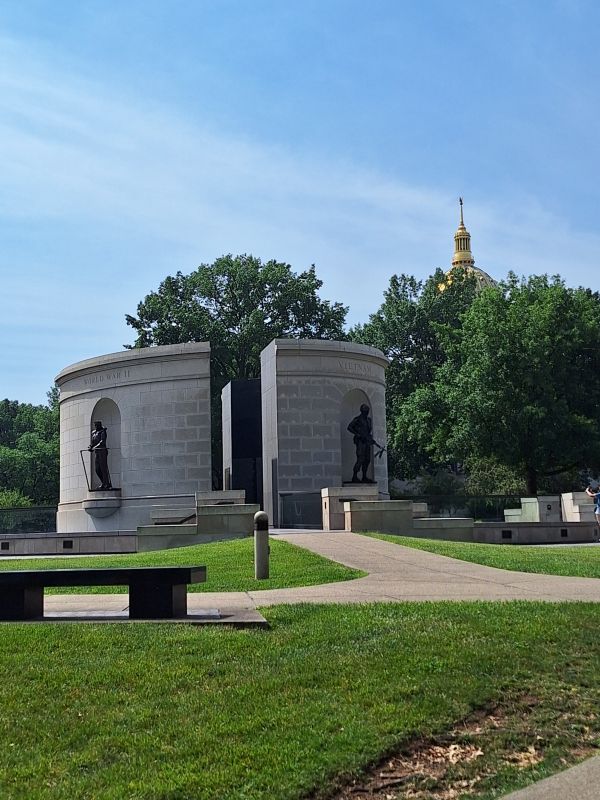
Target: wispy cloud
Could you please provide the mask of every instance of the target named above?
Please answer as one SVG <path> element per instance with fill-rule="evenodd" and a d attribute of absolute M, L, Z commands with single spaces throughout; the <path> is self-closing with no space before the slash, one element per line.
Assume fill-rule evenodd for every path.
<path fill-rule="evenodd" d="M 349 162 L 325 160 L 322 156 L 231 136 L 185 116 L 184 112 L 88 79 L 74 67 L 57 66 L 50 56 L 40 56 L 18 41 L 0 39 L 0 148 L 2 163 L 0 225 L 7 230 L 14 226 L 37 231 L 48 268 L 41 275 L 25 247 L 0 255 L 5 284 L 17 299 L 6 312 L 0 335 L 5 336 L 25 318 L 47 327 L 55 368 L 63 367 L 62 357 L 72 360 L 119 347 L 124 340 L 123 315 L 165 275 L 165 265 L 186 271 L 225 252 L 248 252 L 289 261 L 299 270 L 314 262 L 325 283 L 324 296 L 350 304 L 353 321 L 361 320 L 378 307 L 392 272 L 407 272 L 422 277 L 449 263 L 457 217 L 456 198 L 444 187 L 416 186 Z M 600 238 L 595 232 L 574 231 L 567 221 L 551 216 L 537 197 L 468 198 L 467 218 L 478 263 L 498 278 L 511 268 L 519 273 L 562 272 L 571 284 L 583 283 L 598 261 Z M 89 325 L 89 314 L 100 279 L 104 284 L 102 326 Z M 66 324 L 81 330 L 87 320 L 85 343 L 73 340 L 67 353 L 62 333 Z M 186 260 L 173 267 L 169 251 Z M 21 268 L 13 271 L 16 256 Z"/>

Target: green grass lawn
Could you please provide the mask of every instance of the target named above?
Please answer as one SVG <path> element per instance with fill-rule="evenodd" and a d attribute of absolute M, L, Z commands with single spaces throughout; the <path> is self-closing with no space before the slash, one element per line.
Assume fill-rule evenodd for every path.
<path fill-rule="evenodd" d="M 27 569 L 44 569 L 137 566 L 207 566 L 207 582 L 188 587 L 191 592 L 214 591 L 243 591 L 314 585 L 346 580 L 364 576 L 364 572 L 349 568 L 273 537 L 269 539 L 270 551 L 270 579 L 257 581 L 254 577 L 254 541 L 252 537 L 242 539 L 143 553 L 60 558 L 48 558 L 0 560 L 0 569 L 8 570 Z M 127 587 L 72 587 L 46 591 L 50 593 L 82 593 L 125 592 Z"/>
<path fill-rule="evenodd" d="M 265 610 L 272 627 L 265 631 L 150 624 L 0 624 L 0 796 L 5 800 L 286 800 L 323 796 L 373 761 L 416 739 L 458 745 L 442 779 L 417 773 L 416 783 L 430 798 L 441 780 L 487 800 L 561 767 L 590 751 L 599 737 L 600 606 L 592 604 L 494 603 L 414 603 L 353 606 L 282 606 Z M 482 707 L 491 711 L 490 724 L 469 725 L 458 722 Z M 478 752 L 471 761 L 459 753 Z"/>
<path fill-rule="evenodd" d="M 367 535 L 401 545 L 484 565 L 510 570 L 558 575 L 600 578 L 600 547 L 591 546 L 587 547 L 582 546 L 574 547 L 566 545 L 547 547 L 520 545 L 502 545 L 466 542 L 456 542 L 372 533 Z"/>

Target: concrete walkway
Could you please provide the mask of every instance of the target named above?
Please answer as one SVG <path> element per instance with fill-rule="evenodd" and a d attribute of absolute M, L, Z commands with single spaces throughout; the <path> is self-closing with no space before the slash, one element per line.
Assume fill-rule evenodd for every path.
<path fill-rule="evenodd" d="M 505 796 L 502 800 L 598 800 L 600 796 L 600 755 L 588 759 L 576 766 L 543 780 L 523 789 Z"/>
<path fill-rule="evenodd" d="M 365 578 L 316 586 L 269 590 L 258 590 L 242 593 L 212 593 L 192 596 L 195 602 L 207 603 L 212 607 L 224 608 L 230 605 L 247 608 L 265 607 L 285 603 L 351 603 L 441 600 L 510 600 L 587 601 L 600 602 L 600 580 L 513 572 L 479 565 L 347 532 L 281 531 L 276 536 L 334 561 L 369 573 Z"/>
<path fill-rule="evenodd" d="M 347 532 L 281 531 L 274 534 L 279 538 L 338 562 L 369 573 L 365 578 L 316 586 L 224 593 L 189 593 L 188 607 L 191 614 L 207 608 L 225 611 L 257 608 L 287 603 L 351 603 L 450 600 L 504 600 L 583 601 L 600 602 L 600 580 L 513 572 L 462 561 Z M 127 595 L 50 595 L 44 600 L 47 612 L 83 612 L 101 609 L 106 613 L 124 612 L 127 607 Z"/>

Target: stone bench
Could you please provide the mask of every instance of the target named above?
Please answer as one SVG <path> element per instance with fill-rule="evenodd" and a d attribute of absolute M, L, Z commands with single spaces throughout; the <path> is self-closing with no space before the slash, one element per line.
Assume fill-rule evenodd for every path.
<path fill-rule="evenodd" d="M 187 613 L 187 585 L 206 582 L 206 566 L 193 567 L 157 567 L 95 568 L 39 570 L 0 571 L 0 620 L 42 619 L 43 615 L 44 587 L 59 587 L 117 585 L 127 585 L 129 592 L 129 619 L 158 619 L 184 617 Z"/>

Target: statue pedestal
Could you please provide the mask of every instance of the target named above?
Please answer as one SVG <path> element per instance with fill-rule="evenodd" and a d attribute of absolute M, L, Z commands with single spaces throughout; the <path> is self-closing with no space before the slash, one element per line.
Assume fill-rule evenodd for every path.
<path fill-rule="evenodd" d="M 352 500 L 367 500 L 376 501 L 379 497 L 378 485 L 374 483 L 344 483 L 343 487 L 328 487 L 321 489 L 323 524 L 323 531 L 344 530 L 345 525 L 344 502 Z"/>
<path fill-rule="evenodd" d="M 82 506 L 86 513 L 94 517 L 108 517 L 117 511 L 121 506 L 121 489 L 113 489 L 109 490 L 98 490 L 88 492 L 85 500 L 83 500 Z"/>

